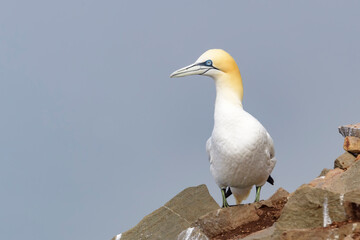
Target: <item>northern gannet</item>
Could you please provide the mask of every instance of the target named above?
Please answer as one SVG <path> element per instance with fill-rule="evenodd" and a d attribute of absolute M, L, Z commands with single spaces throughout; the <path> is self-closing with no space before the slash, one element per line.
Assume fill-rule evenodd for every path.
<path fill-rule="evenodd" d="M 210 49 L 201 55 L 195 63 L 180 69 L 172 73 L 169 77 L 181 77 L 191 75 L 203 75 L 208 76 L 214 79 L 216 87 L 216 97 L 214 115 L 214 126 L 211 137 L 206 141 L 206 150 L 209 155 L 210 167 L 211 173 L 221 190 L 223 203 L 223 207 L 229 207 L 226 198 L 232 192 L 236 200 L 236 204 L 240 204 L 243 200 L 247 198 L 254 184 L 256 187 L 256 196 L 255 201 L 259 201 L 261 188 L 267 181 L 271 183 L 273 181 L 270 175 L 276 163 L 273 141 L 269 134 L 259 121 L 243 109 L 242 101 L 243 97 L 243 89 L 242 80 L 239 69 L 234 59 L 226 51 L 219 49 Z M 229 188 L 228 192 L 225 191 L 228 186 Z"/>

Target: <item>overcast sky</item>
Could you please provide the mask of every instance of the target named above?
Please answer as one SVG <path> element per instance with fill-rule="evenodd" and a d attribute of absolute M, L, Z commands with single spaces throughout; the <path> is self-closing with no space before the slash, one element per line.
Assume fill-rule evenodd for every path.
<path fill-rule="evenodd" d="M 238 63 L 244 83 L 244 108 L 261 121 L 274 139 L 278 162 L 273 173 L 276 186 L 264 185 L 261 198 L 268 198 L 279 186 L 291 191 L 317 176 L 324 167 L 331 168 L 336 157 L 342 154 L 342 138 L 337 129 L 339 125 L 360 122 L 359 104 L 360 60 L 360 1 L 354 1 L 212 1 L 92 1 L 88 0 L 34 1 L 1 1 L 0 6 L 0 184 L 1 194 L 0 239 L 56 240 L 73 239 L 99 240 L 107 239 L 134 226 L 145 216 L 161 206 L 184 188 L 205 183 L 217 202 L 221 202 L 221 194 L 210 173 L 205 143 L 212 131 L 215 90 L 213 80 L 202 76 L 173 79 L 168 77 L 174 70 L 192 63 L 205 51 L 211 48 L 222 48 L 229 52 Z M 254 201 L 255 195 L 253 191 L 247 201 Z"/>

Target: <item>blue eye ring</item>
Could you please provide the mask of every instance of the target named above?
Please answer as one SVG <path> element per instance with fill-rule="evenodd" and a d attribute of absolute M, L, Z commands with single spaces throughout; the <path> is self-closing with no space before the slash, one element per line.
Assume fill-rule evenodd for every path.
<path fill-rule="evenodd" d="M 207 60 L 205 63 L 206 66 L 212 66 L 212 61 L 211 60 Z"/>

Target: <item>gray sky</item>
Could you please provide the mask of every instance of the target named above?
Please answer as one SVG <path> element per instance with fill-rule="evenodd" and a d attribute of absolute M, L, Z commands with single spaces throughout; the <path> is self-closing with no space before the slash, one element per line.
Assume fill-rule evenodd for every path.
<path fill-rule="evenodd" d="M 267 198 L 280 186 L 292 192 L 300 185 L 316 177 L 324 167 L 332 168 L 334 159 L 342 153 L 342 137 L 337 131 L 338 125 L 360 122 L 359 102 L 360 60 L 360 1 L 354 1 L 224 1 L 80 1 L 1 1 L 0 6 L 0 145 L 0 186 L 1 192 L 0 239 L 73 239 L 107 239 L 132 227 L 145 216 L 162 205 L 184 188 L 205 183 L 216 200 L 220 203 L 220 192 L 210 174 L 205 142 L 212 132 L 215 91 L 213 79 L 198 76 L 176 79 L 169 79 L 170 72 L 194 62 L 208 48 L 222 48 L 229 52 L 238 63 L 244 83 L 244 108 L 262 122 L 274 139 L 278 162 L 273 173 L 276 185 L 263 187 L 262 197 Z M 253 201 L 255 196 L 252 192 L 248 201 Z"/>

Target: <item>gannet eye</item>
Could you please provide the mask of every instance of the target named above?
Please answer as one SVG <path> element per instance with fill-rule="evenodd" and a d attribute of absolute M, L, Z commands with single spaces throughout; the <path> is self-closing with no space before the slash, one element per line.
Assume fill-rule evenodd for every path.
<path fill-rule="evenodd" d="M 207 60 L 205 63 L 205 65 L 210 66 L 212 66 L 212 61 L 211 60 Z"/>

